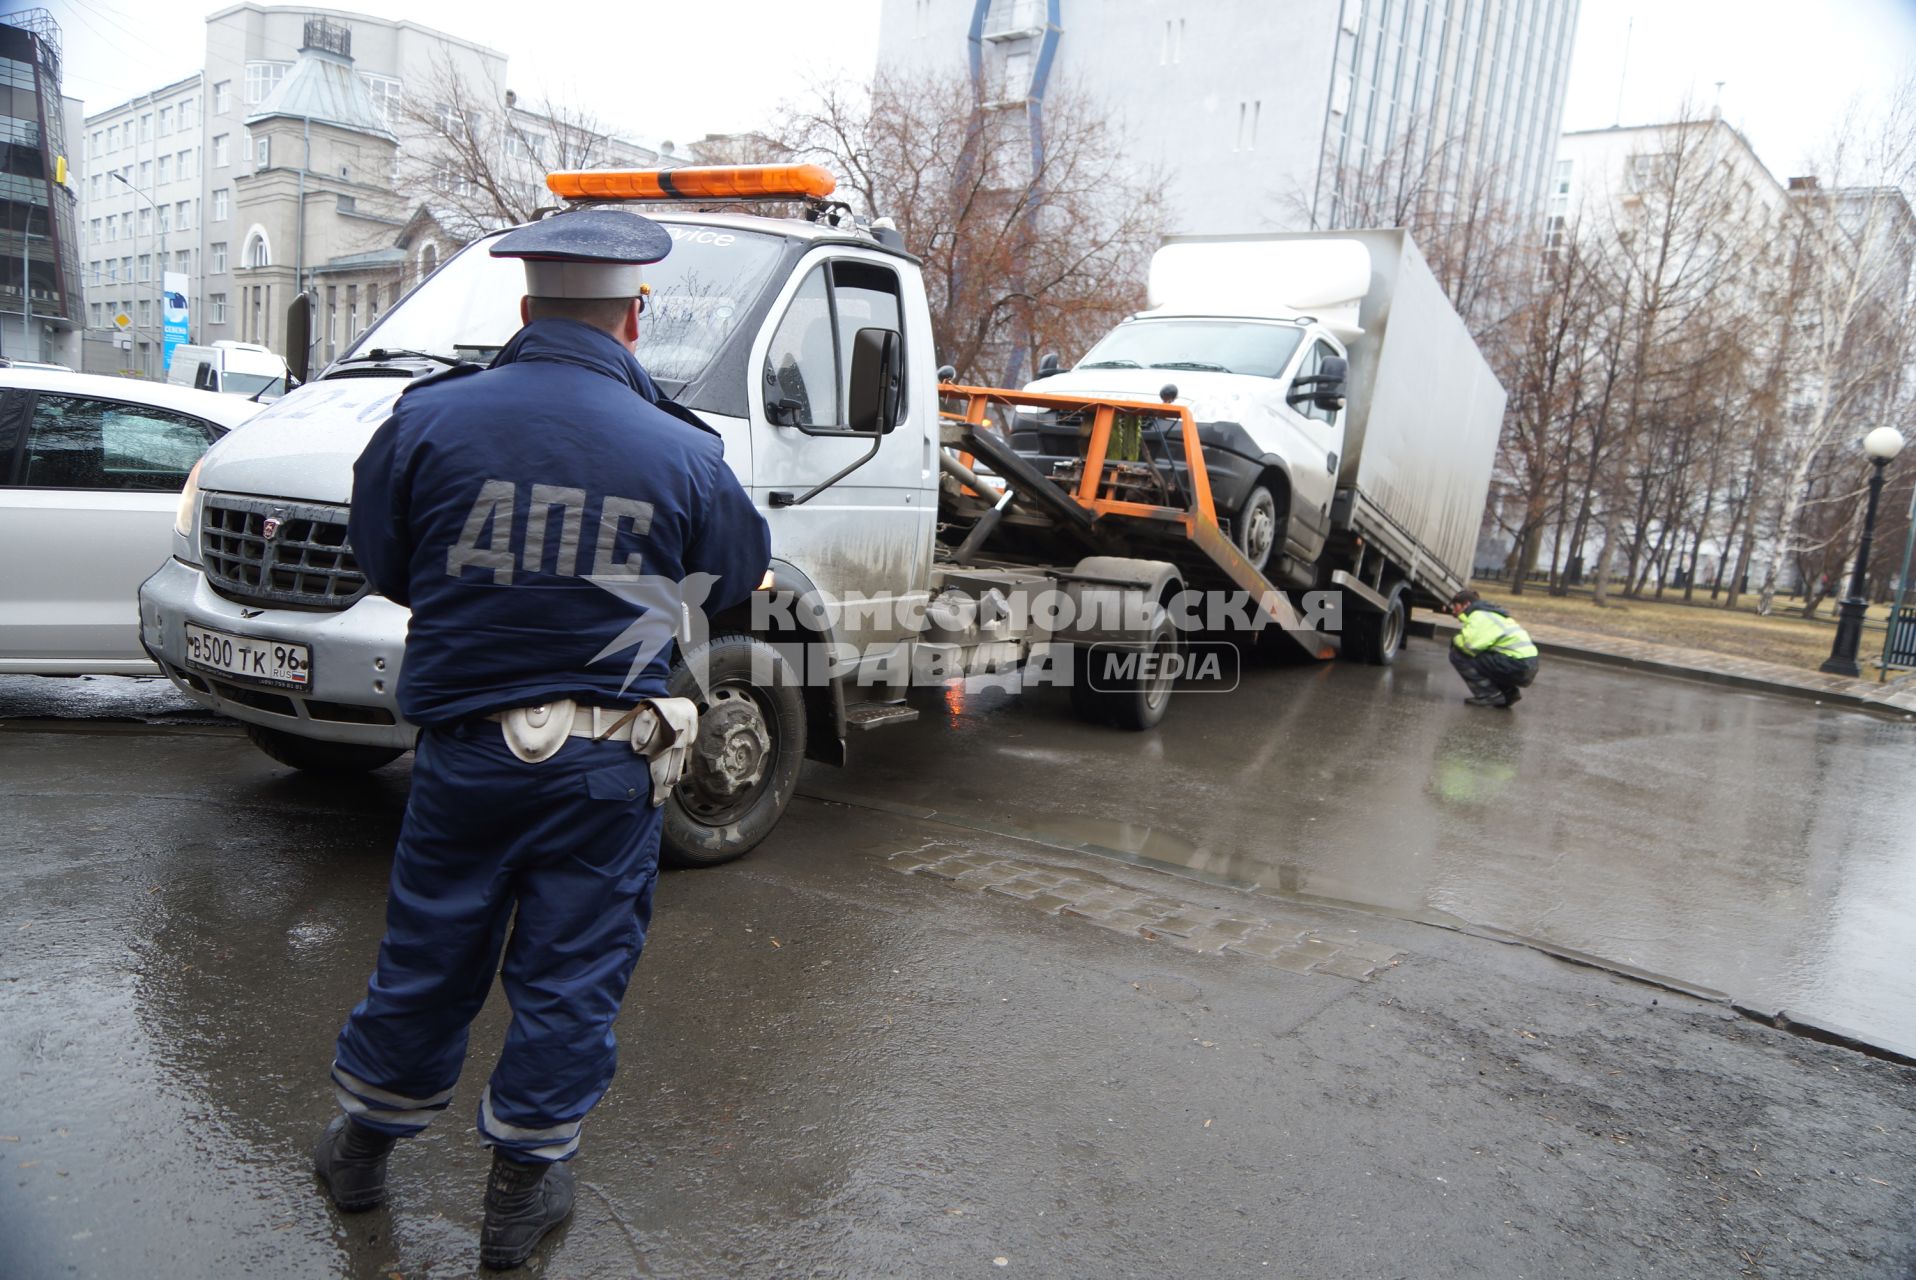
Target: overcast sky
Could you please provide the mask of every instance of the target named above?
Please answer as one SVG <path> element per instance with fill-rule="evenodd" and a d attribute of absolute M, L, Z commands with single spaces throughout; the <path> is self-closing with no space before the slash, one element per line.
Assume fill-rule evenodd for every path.
<path fill-rule="evenodd" d="M 499 0 L 387 0 L 380 11 L 461 35 L 507 54 L 509 84 L 524 97 L 579 102 L 608 125 L 642 140 L 688 142 L 706 133 L 749 130 L 816 78 L 869 75 L 875 59 L 878 0 L 837 0 L 801 5 L 789 0 L 728 0 L 724 3 L 503 3 Z M 1740 127 L 1778 178 L 1810 169 L 1808 159 L 1854 101 L 1878 106 L 1900 75 L 1916 74 L 1916 0 L 1583 0 L 1565 119 L 1566 130 L 1669 119 L 1688 93 L 1707 111 L 1719 92 L 1723 117 Z M 192 72 L 203 58 L 205 3 L 174 0 L 50 0 L 65 36 L 67 90 L 95 111 Z M 0 0 L 8 11 L 28 6 Z"/>

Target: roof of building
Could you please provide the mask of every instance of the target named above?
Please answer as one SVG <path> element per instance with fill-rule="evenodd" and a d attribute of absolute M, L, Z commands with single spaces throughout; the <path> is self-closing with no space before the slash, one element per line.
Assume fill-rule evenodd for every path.
<path fill-rule="evenodd" d="M 396 137 L 383 121 L 369 91 L 354 72 L 351 57 L 309 45 L 302 49 L 292 68 L 245 122 L 248 126 L 273 118 L 307 119 L 397 142 Z"/>
<path fill-rule="evenodd" d="M 314 269 L 316 273 L 342 272 L 402 265 L 408 260 L 409 256 L 405 250 L 397 247 L 379 249 L 334 257 Z"/>

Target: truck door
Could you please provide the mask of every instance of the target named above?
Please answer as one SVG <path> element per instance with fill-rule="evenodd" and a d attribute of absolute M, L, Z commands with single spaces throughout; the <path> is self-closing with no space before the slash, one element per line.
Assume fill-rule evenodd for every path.
<path fill-rule="evenodd" d="M 1291 536 L 1304 560 L 1316 560 L 1330 529 L 1330 514 L 1342 455 L 1344 411 L 1320 408 L 1307 399 L 1290 402 L 1291 391 L 1300 379 L 1318 376 L 1323 359 L 1344 354 L 1322 338 L 1313 339 L 1304 349 L 1285 388 L 1286 402 L 1282 410 L 1299 426 L 1302 438 L 1308 442 L 1308 451 L 1297 456 L 1292 471 L 1292 509 Z"/>
<path fill-rule="evenodd" d="M 751 395 L 755 439 L 752 490 L 770 525 L 774 555 L 799 567 L 832 601 L 838 639 L 861 647 L 890 644 L 908 636 L 910 611 L 922 605 L 927 589 L 931 524 L 922 517 L 928 498 L 923 469 L 924 397 L 920 388 L 904 387 L 902 419 L 863 466 L 799 505 L 782 505 L 784 495 L 799 497 L 869 451 L 869 439 L 816 436 L 812 429 L 844 429 L 852 338 L 861 328 L 878 327 L 900 333 L 904 370 L 913 368 L 901 273 L 884 256 L 838 246 L 805 259 L 771 313 L 777 318 L 755 345 L 752 367 L 760 371 Z"/>

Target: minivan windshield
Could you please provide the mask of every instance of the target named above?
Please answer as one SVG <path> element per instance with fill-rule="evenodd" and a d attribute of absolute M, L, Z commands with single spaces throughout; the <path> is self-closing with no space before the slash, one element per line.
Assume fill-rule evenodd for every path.
<path fill-rule="evenodd" d="M 666 258 L 643 269 L 651 290 L 641 322 L 637 355 L 649 373 L 658 381 L 682 384 L 698 376 L 721 348 L 756 299 L 781 253 L 781 240 L 775 236 L 710 226 L 664 223 L 675 244 Z M 495 237 L 486 237 L 461 250 L 361 337 L 341 360 L 350 360 L 378 349 L 487 363 L 520 327 L 519 300 L 525 293 L 525 270 L 518 259 L 492 257 L 487 248 Z"/>
<path fill-rule="evenodd" d="M 1126 322 L 1110 332 L 1076 365 L 1076 369 L 1151 368 L 1223 372 L 1275 378 L 1284 372 L 1303 335 L 1298 327 L 1247 320 L 1211 319 L 1151 319 Z"/>

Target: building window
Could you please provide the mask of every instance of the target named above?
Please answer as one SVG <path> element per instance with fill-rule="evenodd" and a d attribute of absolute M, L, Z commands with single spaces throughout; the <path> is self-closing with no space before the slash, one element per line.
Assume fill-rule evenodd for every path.
<path fill-rule="evenodd" d="M 89 155 L 96 156 L 103 151 L 103 134 L 101 130 L 96 130 L 91 133 Z"/>
<path fill-rule="evenodd" d="M 370 74 L 361 74 L 360 78 L 371 98 L 377 117 L 381 124 L 390 126 L 402 95 L 401 80 Z"/>
<path fill-rule="evenodd" d="M 153 123 L 153 117 L 151 113 L 143 113 L 139 118 L 139 138 L 141 142 L 150 141 L 153 135 L 152 129 Z"/>
<path fill-rule="evenodd" d="M 183 131 L 193 127 L 195 102 L 191 97 L 178 103 L 178 120 L 179 128 Z"/>
<path fill-rule="evenodd" d="M 434 109 L 437 126 L 444 136 L 455 137 L 463 130 L 465 122 L 462 113 L 450 105 L 443 103 L 436 103 Z"/>
<path fill-rule="evenodd" d="M 1004 61 L 1000 100 L 1006 102 L 1021 102 L 1029 99 L 1032 69 L 1032 56 L 1030 51 L 1007 52 Z"/>
<path fill-rule="evenodd" d="M 121 278 L 130 283 L 133 279 L 133 260 L 131 256 L 121 258 Z"/>
<path fill-rule="evenodd" d="M 137 304 L 137 320 L 139 325 L 143 327 L 150 327 L 151 319 L 151 303 L 149 299 L 141 299 Z"/>
<path fill-rule="evenodd" d="M 291 66 L 290 62 L 259 61 L 248 63 L 246 67 L 246 105 L 256 105 L 263 101 L 281 81 Z"/>
<path fill-rule="evenodd" d="M 141 188 L 150 188 L 152 179 L 152 161 L 141 161 L 139 165 L 138 184 Z"/>
<path fill-rule="evenodd" d="M 230 111 L 230 93 L 231 85 L 228 81 L 215 84 L 213 90 L 214 114 L 225 115 Z"/>
<path fill-rule="evenodd" d="M 191 201 L 179 201 L 175 207 L 176 213 L 176 227 L 181 230 L 189 229 L 192 225 L 190 216 L 191 210 Z"/>
<path fill-rule="evenodd" d="M 166 205 L 159 205 L 156 210 L 156 229 L 158 233 L 163 235 L 170 230 L 170 207 Z"/>
<path fill-rule="evenodd" d="M 254 139 L 255 157 L 255 169 L 265 169 L 269 167 L 270 161 L 270 138 L 266 136 L 261 136 Z"/>
<path fill-rule="evenodd" d="M 172 132 L 173 111 L 171 107 L 162 107 L 158 114 L 158 131 L 162 136 Z"/>
<path fill-rule="evenodd" d="M 180 151 L 176 157 L 176 175 L 181 180 L 186 180 L 195 176 L 192 167 L 193 151 L 189 149 Z"/>
<path fill-rule="evenodd" d="M 208 294 L 209 314 L 210 323 L 222 324 L 226 323 L 227 294 L 223 293 Z"/>
<path fill-rule="evenodd" d="M 97 328 L 102 327 L 103 319 L 103 305 L 98 303 L 92 303 L 90 307 L 90 327 Z"/>
<path fill-rule="evenodd" d="M 229 135 L 222 134 L 215 136 L 212 140 L 213 166 L 218 167 L 225 167 L 229 162 Z"/>
<path fill-rule="evenodd" d="M 138 281 L 147 282 L 151 280 L 151 254 L 141 254 L 137 256 L 138 268 Z"/>
<path fill-rule="evenodd" d="M 1261 116 L 1261 100 L 1240 101 L 1237 126 L 1237 139 L 1233 149 L 1237 151 L 1247 151 L 1255 149 Z"/>
<path fill-rule="evenodd" d="M 420 256 L 421 277 L 429 275 L 435 270 L 438 264 L 438 252 L 435 244 L 428 243 L 423 247 Z"/>
<path fill-rule="evenodd" d="M 1165 20 L 1161 52 L 1161 65 L 1172 65 L 1180 63 L 1185 30 L 1185 18 Z"/>
<path fill-rule="evenodd" d="M 1574 165 L 1574 160 L 1564 159 L 1556 162 L 1554 193 L 1560 197 L 1567 197 L 1570 192 Z"/>
<path fill-rule="evenodd" d="M 366 299 L 367 321 L 369 326 L 378 319 L 380 286 L 376 283 L 367 285 L 366 290 Z"/>
<path fill-rule="evenodd" d="M 263 234 L 256 230 L 249 237 L 246 243 L 244 256 L 245 266 L 252 268 L 259 268 L 271 266 L 270 248 Z"/>
<path fill-rule="evenodd" d="M 150 235 L 152 231 L 152 221 L 151 217 L 152 211 L 150 207 L 142 207 L 138 212 L 138 235 L 143 236 Z"/>
<path fill-rule="evenodd" d="M 191 275 L 192 250 L 178 250 L 175 255 L 174 270 L 182 274 Z"/>
<path fill-rule="evenodd" d="M 212 242 L 209 247 L 210 262 L 209 271 L 214 274 L 227 272 L 228 246 L 227 242 Z"/>
<path fill-rule="evenodd" d="M 106 145 L 108 150 L 116 150 L 119 146 L 119 131 L 118 126 L 109 126 L 106 132 L 107 136 L 107 141 Z"/>
<path fill-rule="evenodd" d="M 1546 218 L 1546 250 L 1555 252 L 1564 246 L 1566 221 L 1565 217 L 1553 214 Z"/>
<path fill-rule="evenodd" d="M 90 242 L 97 244 L 103 240 L 102 219 L 96 218 L 90 221 Z"/>
<path fill-rule="evenodd" d="M 164 184 L 169 181 L 170 157 L 162 155 L 155 162 L 155 174 L 157 183 Z"/>
<path fill-rule="evenodd" d="M 213 190 L 213 207 L 212 218 L 217 221 L 225 221 L 230 215 L 230 191 L 226 187 Z"/>

